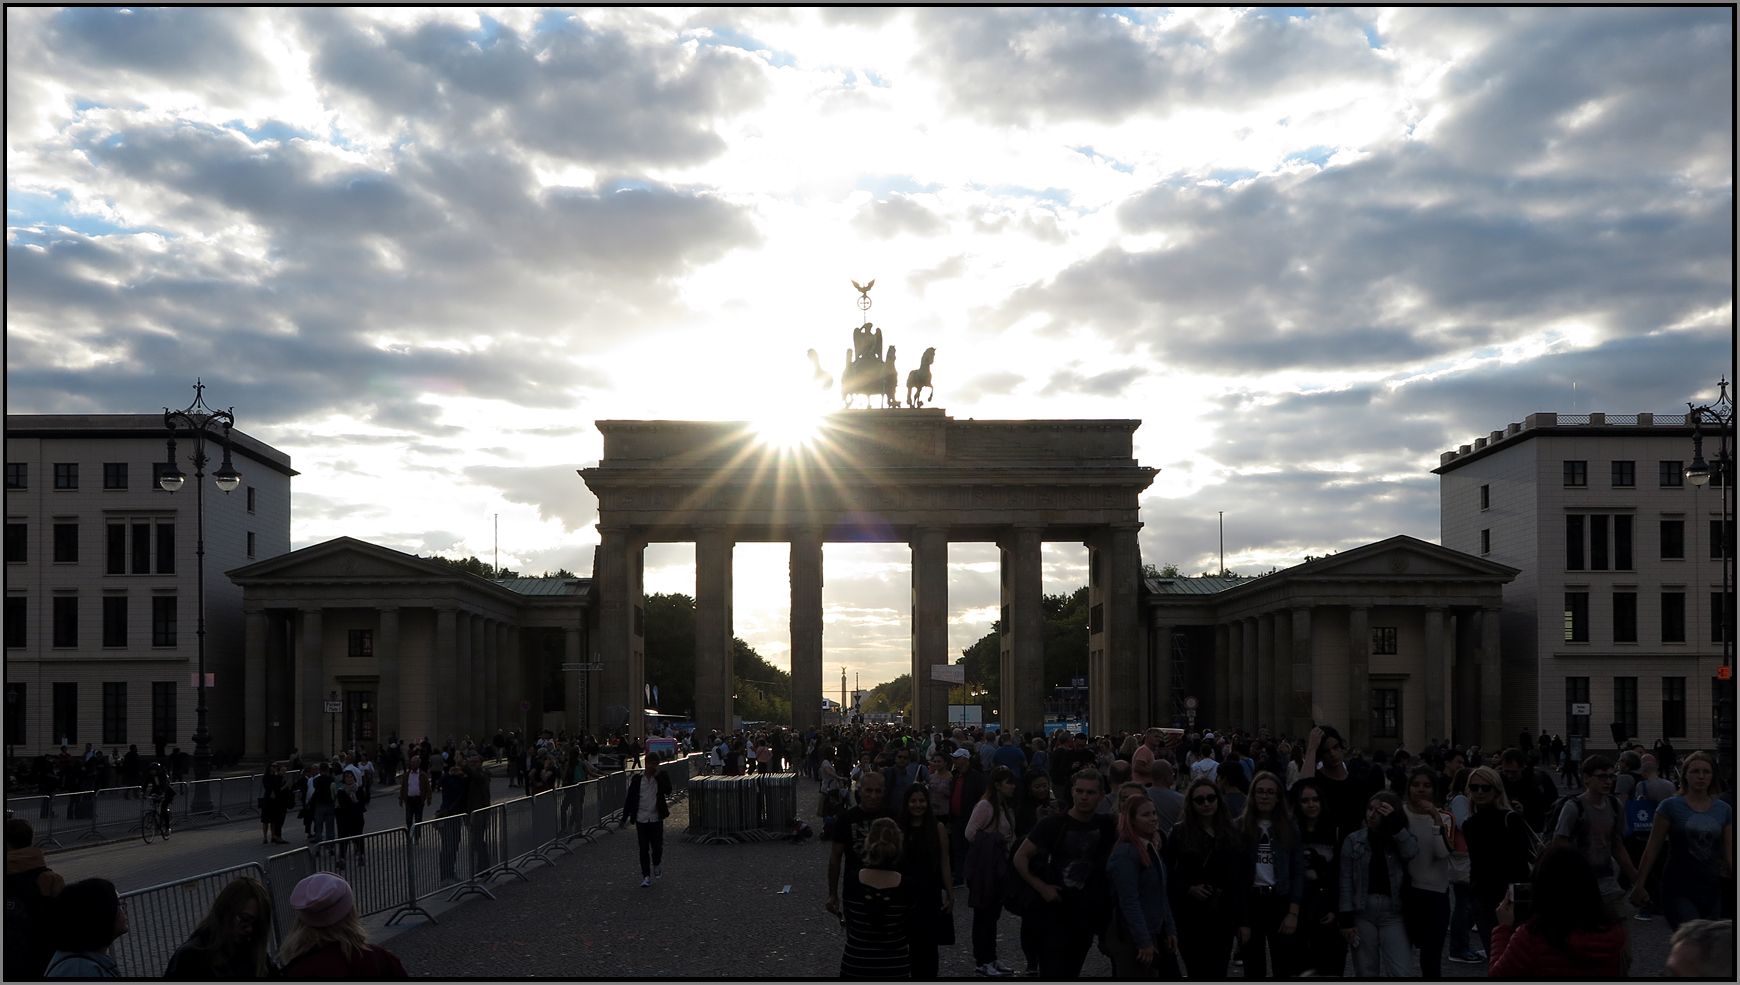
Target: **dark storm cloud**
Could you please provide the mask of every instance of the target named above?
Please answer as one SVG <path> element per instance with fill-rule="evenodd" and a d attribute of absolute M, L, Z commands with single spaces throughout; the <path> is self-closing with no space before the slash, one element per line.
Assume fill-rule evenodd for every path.
<path fill-rule="evenodd" d="M 577 474 L 578 465 L 525 467 L 473 466 L 464 469 L 464 475 L 474 483 L 499 490 L 508 502 L 537 506 L 541 520 L 559 520 L 565 531 L 572 532 L 590 525 L 597 518 L 597 501 Z"/>
<path fill-rule="evenodd" d="M 1225 33 L 1213 38 L 1181 19 L 1168 27 L 1143 26 L 1116 12 L 1088 8 L 1038 9 L 933 8 L 915 14 L 924 44 L 916 62 L 938 78 L 957 111 L 997 124 L 1032 125 L 1039 122 L 1078 119 L 1114 123 L 1141 112 L 1163 114 L 1184 106 L 1241 106 L 1278 92 L 1348 79 L 1382 77 L 1389 69 L 1370 47 L 1356 14 L 1331 10 L 1296 19 L 1244 11 Z"/>
<path fill-rule="evenodd" d="M 853 226 L 880 239 L 889 239 L 904 234 L 926 237 L 935 236 L 947 231 L 947 223 L 939 216 L 909 196 L 896 193 L 886 200 L 874 201 L 862 208 L 853 219 Z"/>

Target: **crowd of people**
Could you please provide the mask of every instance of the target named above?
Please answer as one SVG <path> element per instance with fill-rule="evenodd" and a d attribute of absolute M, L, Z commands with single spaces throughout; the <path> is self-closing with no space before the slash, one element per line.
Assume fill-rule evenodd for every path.
<path fill-rule="evenodd" d="M 1630 925 L 1659 911 L 1699 961 L 1732 962 L 1732 796 L 1718 780 L 1716 760 L 1703 751 L 1663 762 L 1640 747 L 1578 759 L 1575 783 L 1562 793 L 1550 774 L 1562 763 L 1551 740 L 1484 753 L 1435 741 L 1419 754 L 1349 749 L 1337 729 L 1319 725 L 1302 741 L 1236 731 L 1185 735 L 1167 730 L 1094 737 L 1058 731 L 1049 736 L 880 726 L 816 730 L 800 738 L 803 768 L 819 780 L 824 832 L 831 841 L 826 908 L 845 923 L 843 977 L 935 976 L 939 947 L 953 944 L 956 908 L 969 908 L 973 962 L 979 977 L 1077 977 L 1096 943 L 1120 978 L 1226 977 L 1235 963 L 1244 977 L 1440 977 L 1446 961 L 1485 965 L 1491 977 L 1622 977 L 1631 971 Z M 1019 954 L 999 954 L 997 928 L 1004 911 L 1020 918 Z"/>

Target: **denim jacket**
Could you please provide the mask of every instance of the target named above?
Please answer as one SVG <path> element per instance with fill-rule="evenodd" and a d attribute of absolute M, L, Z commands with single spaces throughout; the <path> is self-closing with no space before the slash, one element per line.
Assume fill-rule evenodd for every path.
<path fill-rule="evenodd" d="M 1283 848 L 1279 838 L 1273 835 L 1274 839 L 1273 861 L 1275 884 L 1275 894 L 1291 902 L 1299 902 L 1303 897 L 1305 886 L 1305 860 L 1302 834 L 1296 824 L 1288 822 L 1292 827 L 1292 845 L 1290 849 Z M 1254 847 L 1246 853 L 1247 880 L 1254 886 L 1256 851 Z M 1242 831 L 1242 817 L 1239 825 Z"/>
<path fill-rule="evenodd" d="M 1175 937 L 1177 933 L 1168 894 L 1166 865 L 1155 856 L 1147 866 L 1142 865 L 1135 845 L 1123 842 L 1113 850 L 1107 862 L 1107 870 L 1117 905 L 1116 910 L 1129 937 L 1138 948 L 1156 946 L 1155 937 Z"/>
<path fill-rule="evenodd" d="M 1372 847 L 1369 840 L 1370 828 L 1361 827 L 1343 841 L 1340 869 L 1340 913 L 1354 914 L 1366 906 L 1368 895 L 1375 893 L 1368 885 Z M 1390 885 L 1375 894 L 1386 894 L 1399 905 L 1406 870 L 1405 863 L 1420 852 L 1418 841 L 1410 830 L 1403 826 L 1392 838 L 1392 844 L 1386 847 L 1386 864 Z"/>

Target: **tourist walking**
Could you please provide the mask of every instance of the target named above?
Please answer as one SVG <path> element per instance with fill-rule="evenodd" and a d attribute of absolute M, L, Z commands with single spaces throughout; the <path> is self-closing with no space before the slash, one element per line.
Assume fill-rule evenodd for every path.
<path fill-rule="evenodd" d="M 295 913 L 292 927 L 278 950 L 284 979 L 376 979 L 409 977 L 400 960 L 384 948 L 371 944 L 357 914 L 351 887 L 345 879 L 330 873 L 316 873 L 301 880 L 292 891 L 289 902 Z"/>
<path fill-rule="evenodd" d="M 953 908 L 955 899 L 949 862 L 948 831 L 935 817 L 928 791 L 922 784 L 908 786 L 899 818 L 903 849 L 898 867 L 911 898 L 907 932 L 912 975 L 916 978 L 936 978 L 939 967 L 938 946 L 955 944 Z"/>
<path fill-rule="evenodd" d="M 1402 888 L 1407 875 L 1406 862 L 1419 854 L 1419 844 L 1408 827 L 1400 798 L 1386 789 L 1371 796 L 1368 802 L 1365 826 L 1349 834 L 1343 842 L 1339 918 L 1343 935 L 1351 947 L 1356 976 L 1366 978 L 1411 976 L 1413 960 L 1403 920 Z"/>
<path fill-rule="evenodd" d="M 1488 977 L 1508 979 L 1576 978 L 1595 980 L 1625 978 L 1626 935 L 1622 922 L 1613 920 L 1602 901 L 1596 875 L 1580 851 L 1570 845 L 1556 844 L 1542 852 L 1529 883 L 1531 890 L 1530 912 L 1519 926 L 1516 900 L 1510 889 L 1498 905 Z"/>
<path fill-rule="evenodd" d="M 1008 767 L 999 766 L 992 769 L 983 798 L 972 808 L 965 830 L 969 846 L 966 864 L 969 905 L 973 912 L 973 944 L 975 972 L 988 977 L 1004 977 L 1014 974 L 1014 969 L 997 959 L 997 927 L 1002 908 L 1009 853 L 1016 839 L 1015 812 L 1016 777 Z"/>
<path fill-rule="evenodd" d="M 282 830 L 293 796 L 281 763 L 274 762 L 268 764 L 262 779 L 261 795 L 257 804 L 261 819 L 263 844 L 287 844 L 282 835 Z"/>
<path fill-rule="evenodd" d="M 360 784 L 357 773 L 347 770 L 341 774 L 341 785 L 334 792 L 334 815 L 337 837 L 342 840 L 360 836 L 363 831 L 368 800 L 367 792 Z M 346 841 L 342 848 L 343 853 L 347 855 L 355 843 L 358 860 L 362 859 L 362 848 L 360 844 Z"/>
<path fill-rule="evenodd" d="M 1681 763 L 1679 793 L 1658 805 L 1630 899 L 1639 905 L 1650 900 L 1646 887 L 1650 875 L 1665 852 L 1658 905 L 1672 929 L 1693 919 L 1719 919 L 1722 915 L 1722 880 L 1733 877 L 1733 807 L 1715 796 L 1721 792 L 1713 756 L 1700 750 L 1687 755 Z"/>
<path fill-rule="evenodd" d="M 1496 908 L 1512 883 L 1529 881 L 1535 836 L 1521 815 L 1513 809 L 1504 791 L 1501 777 L 1491 767 L 1479 767 L 1469 776 L 1466 788 L 1473 811 L 1462 829 L 1469 853 L 1474 916 L 1484 951 L 1491 953 L 1492 930 L 1496 923 Z"/>
<path fill-rule="evenodd" d="M 880 817 L 871 822 L 864 839 L 862 864 L 846 878 L 844 921 L 847 935 L 839 971 L 843 979 L 890 979 L 911 977 L 910 954 L 907 940 L 908 914 L 913 903 L 897 865 L 903 846 L 900 827 L 892 818 Z"/>
<path fill-rule="evenodd" d="M 1160 856 L 1159 814 L 1151 799 L 1140 797 L 1125 800 L 1118 813 L 1117 840 L 1107 862 L 1107 872 L 1115 898 L 1115 915 L 1107 931 L 1105 949 L 1112 962 L 1115 980 L 1158 980 L 1176 977 L 1177 928 L 1171 910 L 1165 865 Z"/>
<path fill-rule="evenodd" d="M 1091 767 L 1080 770 L 1071 778 L 1069 811 L 1039 820 L 1015 852 L 1013 871 L 1037 892 L 1042 902 L 1036 906 L 1042 927 L 1039 974 L 1048 978 L 1077 978 L 1095 935 L 1103 933 L 1111 915 L 1111 896 L 1105 864 L 1116 838 L 1116 818 L 1095 812 L 1103 797 L 1101 773 Z"/>
<path fill-rule="evenodd" d="M 1260 772 L 1250 784 L 1250 795 L 1237 822 L 1242 837 L 1248 883 L 1247 905 L 1238 931 L 1244 978 L 1268 977 L 1271 954 L 1274 977 L 1294 977 L 1298 968 L 1298 933 L 1304 887 L 1304 854 L 1302 836 L 1283 797 L 1280 778 L 1272 772 Z"/>
<path fill-rule="evenodd" d="M 640 866 L 643 877 L 641 888 L 651 887 L 655 879 L 662 877 L 664 822 L 670 813 L 668 802 L 672 787 L 669 776 L 659 766 L 659 753 L 646 753 L 644 770 L 633 777 L 628 784 L 619 829 L 627 826 L 632 820 L 636 827 Z"/>
<path fill-rule="evenodd" d="M 1419 949 L 1422 974 L 1429 979 L 1441 977 L 1445 941 L 1450 919 L 1450 862 L 1453 845 L 1454 818 L 1435 804 L 1437 773 L 1429 766 L 1419 766 L 1411 771 L 1406 787 L 1405 818 L 1418 846 L 1418 853 L 1406 863 L 1410 883 L 1403 888 L 1402 903 L 1405 929 L 1412 944 Z"/>
<path fill-rule="evenodd" d="M 422 832 L 414 826 L 422 821 L 426 805 L 433 799 L 435 788 L 429 774 L 423 767 L 421 756 L 413 755 L 410 759 L 408 768 L 398 787 L 398 802 L 403 809 L 406 828 L 412 832 L 413 839 L 420 841 Z"/>
<path fill-rule="evenodd" d="M 1234 935 L 1246 908 L 1246 885 L 1243 845 L 1213 780 L 1204 775 L 1192 780 L 1185 791 L 1185 813 L 1162 849 L 1167 866 L 1172 908 L 1180 940 L 1180 956 L 1190 978 L 1226 978 Z"/>
<path fill-rule="evenodd" d="M 168 979 L 240 979 L 278 977 L 280 969 L 268 952 L 271 924 L 272 903 L 269 891 L 260 881 L 247 877 L 237 877 L 221 890 L 207 914 L 188 939 L 171 957 L 163 976 Z"/>
<path fill-rule="evenodd" d="M 51 978 L 121 978 L 118 967 L 108 953 L 113 942 L 128 931 L 127 911 L 112 883 L 99 877 L 67 885 L 55 899 L 50 911 L 49 938 L 54 949 L 41 976 Z"/>
<path fill-rule="evenodd" d="M 324 841 L 336 838 L 336 803 L 334 799 L 335 780 L 333 766 L 329 761 L 320 765 L 319 773 L 311 780 L 311 793 L 309 803 L 313 813 L 313 829 L 312 840 L 317 845 Z"/>
<path fill-rule="evenodd" d="M 452 762 L 441 776 L 440 791 L 441 800 L 437 812 L 438 828 L 442 842 L 440 862 L 440 871 L 443 882 L 457 882 L 456 862 L 463 831 L 463 815 L 465 811 L 468 780 L 463 769 L 457 762 Z"/>

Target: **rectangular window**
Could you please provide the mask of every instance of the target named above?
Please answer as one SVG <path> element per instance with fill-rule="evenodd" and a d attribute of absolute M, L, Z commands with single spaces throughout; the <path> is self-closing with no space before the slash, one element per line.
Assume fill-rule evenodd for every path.
<path fill-rule="evenodd" d="M 54 489 L 78 489 L 78 463 L 55 463 L 53 467 L 54 475 Z"/>
<path fill-rule="evenodd" d="M 1490 509 L 1490 485 L 1481 485 L 1479 491 L 1479 495 L 1480 509 L 1484 511 Z"/>
<path fill-rule="evenodd" d="M 1588 606 L 1589 592 L 1566 592 L 1564 598 L 1565 642 L 1587 643 L 1589 639 L 1588 623 L 1589 619 Z"/>
<path fill-rule="evenodd" d="M 1613 642 L 1618 643 L 1637 643 L 1637 596 L 1635 592 L 1615 592 L 1612 597 L 1613 611 Z"/>
<path fill-rule="evenodd" d="M 1590 679 L 1586 677 L 1566 677 L 1565 682 L 1567 735 L 1589 737 L 1591 716 L 1588 712 L 1590 699 Z"/>
<path fill-rule="evenodd" d="M 1563 465 L 1563 473 L 1564 485 L 1568 487 L 1587 487 L 1587 462 L 1579 460 L 1564 460 Z"/>
<path fill-rule="evenodd" d="M 1632 570 L 1634 566 L 1633 561 L 1633 516 L 1629 514 L 1618 514 L 1613 517 L 1613 542 L 1614 546 L 1613 561 L 1615 570 Z"/>
<path fill-rule="evenodd" d="M 27 463 L 21 463 L 7 462 L 6 466 L 5 489 L 25 489 L 28 485 L 28 468 Z"/>
<path fill-rule="evenodd" d="M 26 563 L 28 556 L 28 525 L 24 523 L 8 523 L 5 525 L 4 558 L 6 563 Z"/>
<path fill-rule="evenodd" d="M 152 646 L 157 647 L 172 647 L 177 645 L 177 598 L 173 596 L 157 596 L 152 598 Z"/>
<path fill-rule="evenodd" d="M 1686 736 L 1687 706 L 1685 677 L 1663 677 L 1661 681 L 1662 691 L 1662 730 L 1664 737 L 1671 738 Z"/>
<path fill-rule="evenodd" d="M 250 531 L 246 533 L 246 556 L 253 559 L 256 555 L 256 536 L 255 532 Z"/>
<path fill-rule="evenodd" d="M 1660 525 L 1660 556 L 1664 559 L 1684 559 L 1684 532 L 1685 524 L 1683 520 L 1661 520 Z"/>
<path fill-rule="evenodd" d="M 1091 606 L 1089 614 L 1089 631 L 1090 635 L 1102 633 L 1104 629 L 1104 611 L 1103 603 Z"/>
<path fill-rule="evenodd" d="M 1684 643 L 1686 638 L 1685 627 L 1685 601 L 1686 597 L 1684 592 L 1662 592 L 1661 597 L 1661 641 L 1665 643 Z"/>
<path fill-rule="evenodd" d="M 1623 487 L 1635 487 L 1635 461 L 1611 461 L 1611 485 L 1616 488 Z"/>
<path fill-rule="evenodd" d="M 7 596 L 5 600 L 4 613 L 4 647 L 9 648 L 21 648 L 27 646 L 27 624 L 28 598 L 24 596 Z"/>
<path fill-rule="evenodd" d="M 373 657 L 372 640 L 372 630 L 360 629 L 348 630 L 348 657 Z"/>
<path fill-rule="evenodd" d="M 26 724 L 27 702 L 27 689 L 23 683 L 13 682 L 6 685 L 5 732 L 5 743 L 13 745 L 21 745 L 26 743 L 27 729 Z"/>
<path fill-rule="evenodd" d="M 1583 570 L 1585 566 L 1584 543 L 1584 534 L 1585 516 L 1572 514 L 1566 516 L 1565 532 L 1566 570 Z"/>
<path fill-rule="evenodd" d="M 1394 655 L 1398 653 L 1397 627 L 1371 627 L 1372 653 L 1378 655 Z"/>
<path fill-rule="evenodd" d="M 1485 555 L 1490 554 L 1491 550 L 1491 533 L 1490 529 L 1482 529 L 1480 532 L 1480 554 Z"/>
<path fill-rule="evenodd" d="M 1613 681 L 1614 691 L 1614 721 L 1622 726 L 1626 736 L 1634 737 L 1640 734 L 1638 714 L 1638 677 L 1615 677 Z"/>
<path fill-rule="evenodd" d="M 105 569 L 107 574 L 124 574 L 126 570 L 126 526 L 122 524 L 107 524 L 106 529 Z"/>
<path fill-rule="evenodd" d="M 1662 460 L 1659 464 L 1659 486 L 1664 487 L 1679 487 L 1683 485 L 1683 462 Z"/>
<path fill-rule="evenodd" d="M 173 523 L 156 523 L 156 571 L 160 574 L 170 574 L 175 572 L 175 528 Z"/>
<path fill-rule="evenodd" d="M 104 682 L 103 687 L 103 716 L 102 723 L 103 737 L 102 741 L 106 744 L 122 744 L 127 742 L 127 684 L 123 682 Z"/>
<path fill-rule="evenodd" d="M 55 523 L 53 527 L 53 560 L 57 563 L 76 563 L 78 559 L 78 523 Z"/>
<path fill-rule="evenodd" d="M 104 463 L 104 489 L 128 489 L 128 463 Z"/>
<path fill-rule="evenodd" d="M 1373 739 L 1398 739 L 1401 733 L 1400 712 L 1400 688 L 1374 688 L 1371 692 L 1371 735 Z"/>
<path fill-rule="evenodd" d="M 1609 546 L 1608 537 L 1610 516 L 1606 515 L 1592 515 L 1588 518 L 1590 538 L 1590 569 L 1595 570 L 1607 570 L 1609 566 Z"/>
<path fill-rule="evenodd" d="M 149 574 L 151 569 L 151 548 L 150 537 L 151 525 L 147 523 L 136 523 L 131 525 L 132 539 L 132 554 L 131 569 L 133 574 Z"/>
<path fill-rule="evenodd" d="M 1734 526 L 1733 521 L 1726 521 L 1719 519 L 1709 521 L 1711 548 L 1711 557 L 1717 559 L 1726 558 L 1734 537 Z"/>
<path fill-rule="evenodd" d="M 54 744 L 76 746 L 78 739 L 77 716 L 78 709 L 77 682 L 54 682 L 53 687 L 53 733 L 51 740 Z"/>
<path fill-rule="evenodd" d="M 246 511 L 251 514 L 256 512 L 256 488 L 249 485 L 246 489 Z"/>
<path fill-rule="evenodd" d="M 1722 643 L 1731 640 L 1735 621 L 1735 593 L 1710 592 L 1711 628 L 1711 642 Z"/>
<path fill-rule="evenodd" d="M 53 600 L 52 610 L 53 616 L 53 629 L 52 646 L 57 647 L 78 647 L 78 598 L 74 596 L 55 596 Z"/>
<path fill-rule="evenodd" d="M 127 647 L 128 598 L 124 596 L 104 596 L 103 601 L 103 647 Z"/>
<path fill-rule="evenodd" d="M 176 741 L 177 728 L 176 723 L 176 682 L 152 682 L 152 743 L 168 744 Z"/>

